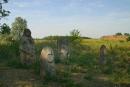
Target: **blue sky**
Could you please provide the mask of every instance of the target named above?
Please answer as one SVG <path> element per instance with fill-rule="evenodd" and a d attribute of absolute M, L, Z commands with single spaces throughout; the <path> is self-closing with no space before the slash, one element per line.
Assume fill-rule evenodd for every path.
<path fill-rule="evenodd" d="M 79 32 L 80 30 L 82 36 L 86 36 L 96 38 L 100 37 L 104 35 L 109 35 L 113 34 L 117 32 L 123 32 L 121 33 L 128 32 L 130 33 L 130 0 L 9 0 L 9 3 L 4 5 L 5 8 L 11 11 L 11 12 L 10 16 L 2 20 L 2 21 L 8 23 L 10 26 L 13 21 L 14 21 L 15 17 L 19 17 L 18 16 L 22 17 L 26 19 L 28 23 L 28 27 L 31 29 L 33 38 L 34 37 L 39 37 L 41 38 L 50 35 L 69 35 L 69 32 L 74 29 L 79 29 Z"/>

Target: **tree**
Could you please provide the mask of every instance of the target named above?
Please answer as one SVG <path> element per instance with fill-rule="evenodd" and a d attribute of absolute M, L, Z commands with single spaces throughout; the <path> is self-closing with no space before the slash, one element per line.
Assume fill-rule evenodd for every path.
<path fill-rule="evenodd" d="M 77 51 L 78 53 L 80 49 L 81 51 L 81 35 L 79 30 L 77 29 L 75 29 L 70 32 L 70 36 L 68 38 L 70 45 L 71 49 L 70 47 L 71 53 L 72 51 L 75 55 L 75 51 L 77 54 Z M 78 50 L 77 50 L 77 49 L 78 49 Z"/>
<path fill-rule="evenodd" d="M 27 29 L 27 21 L 24 19 L 20 17 L 16 17 L 14 22 L 12 24 L 12 32 L 11 32 L 13 36 L 13 39 L 16 40 L 20 40 L 20 39 L 22 35 L 24 30 Z"/>
<path fill-rule="evenodd" d="M 130 34 L 128 33 L 124 33 L 125 36 L 130 36 Z"/>
<path fill-rule="evenodd" d="M 1 27 L 0 32 L 2 34 L 10 34 L 11 29 L 10 28 L 7 24 L 4 23 Z"/>
<path fill-rule="evenodd" d="M 3 9 L 2 4 L 8 3 L 8 0 L 0 0 L 0 19 L 9 15 L 10 11 L 6 11 L 8 10 Z"/>
<path fill-rule="evenodd" d="M 128 36 L 127 41 L 130 41 L 130 36 Z"/>
<path fill-rule="evenodd" d="M 123 34 L 119 32 L 115 34 L 117 35 L 118 36 L 122 35 Z"/>
<path fill-rule="evenodd" d="M 80 39 L 81 36 L 80 31 L 77 29 L 72 30 L 71 33 L 70 31 L 71 41 L 80 40 L 81 38 Z"/>

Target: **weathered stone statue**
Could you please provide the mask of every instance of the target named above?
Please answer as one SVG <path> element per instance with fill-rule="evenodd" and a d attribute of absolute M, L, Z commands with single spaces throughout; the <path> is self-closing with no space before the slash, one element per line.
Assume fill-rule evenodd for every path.
<path fill-rule="evenodd" d="M 66 45 L 62 45 L 60 49 L 60 57 L 64 59 L 64 58 L 68 58 L 69 54 L 68 56 L 68 47 Z"/>
<path fill-rule="evenodd" d="M 68 42 L 67 38 L 61 38 L 57 41 L 58 49 L 58 54 L 61 61 L 63 61 L 69 57 L 69 40 Z"/>
<path fill-rule="evenodd" d="M 22 38 L 21 36 L 20 45 L 20 53 L 21 63 L 24 65 L 30 65 L 34 63 L 35 59 L 35 50 L 34 41 L 32 37 L 31 36 L 31 31 L 29 29 L 25 29 Z"/>
<path fill-rule="evenodd" d="M 41 77 L 45 77 L 43 76 L 47 75 L 51 77 L 54 77 L 56 75 L 55 66 L 54 53 L 52 48 L 48 47 L 44 47 L 41 52 L 40 59 L 40 73 Z"/>
<path fill-rule="evenodd" d="M 104 64 L 105 62 L 106 51 L 107 49 L 105 45 L 101 45 L 100 50 L 100 57 L 99 62 L 100 64 Z"/>

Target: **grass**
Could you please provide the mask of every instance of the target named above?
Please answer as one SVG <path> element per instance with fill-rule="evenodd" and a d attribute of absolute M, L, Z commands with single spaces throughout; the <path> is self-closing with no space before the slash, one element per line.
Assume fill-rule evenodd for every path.
<path fill-rule="evenodd" d="M 129 85 L 130 83 L 130 45 L 129 47 L 130 42 L 122 41 L 110 41 L 98 39 L 83 39 L 80 44 L 82 45 L 75 45 L 71 46 L 71 55 L 67 63 L 58 63 L 56 64 L 57 68 L 57 78 L 55 79 L 51 79 L 47 77 L 46 76 L 45 83 L 43 84 L 49 85 L 51 82 L 51 84 L 55 83 L 63 87 L 109 87 L 113 87 L 116 85 L 122 85 L 122 84 Z M 2 40 L 4 41 L 0 41 L 0 66 L 7 66 L 18 69 L 20 68 L 25 69 L 29 68 L 20 64 L 19 56 L 18 43 L 11 42 L 6 40 Z M 39 39 L 35 40 L 36 54 L 37 59 L 36 63 L 32 66 L 29 67 L 33 68 L 38 76 L 40 67 L 39 60 L 40 53 L 43 47 L 46 46 L 51 46 L 55 51 L 56 47 L 56 42 L 52 40 L 51 41 L 47 40 L 37 40 Z M 106 63 L 105 65 L 99 65 L 98 61 L 99 57 L 99 49 L 102 44 L 105 44 L 107 48 Z M 103 78 L 104 79 L 99 79 L 99 78 Z M 124 87 L 128 87 L 123 85 Z M 79 81 L 76 80 L 78 79 Z"/>

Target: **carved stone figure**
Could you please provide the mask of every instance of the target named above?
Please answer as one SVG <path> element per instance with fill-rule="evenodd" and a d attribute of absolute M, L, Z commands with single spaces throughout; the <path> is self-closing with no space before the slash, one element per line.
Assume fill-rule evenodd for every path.
<path fill-rule="evenodd" d="M 60 49 L 60 57 L 64 59 L 64 58 L 68 58 L 68 47 L 66 45 L 62 45 Z"/>
<path fill-rule="evenodd" d="M 40 59 L 40 73 L 41 77 L 45 77 L 43 76 L 47 75 L 51 77 L 54 77 L 56 75 L 55 66 L 54 53 L 52 48 L 48 47 L 44 47 L 41 52 Z"/>
<path fill-rule="evenodd" d="M 31 36 L 31 31 L 29 29 L 25 29 L 22 38 L 21 36 L 20 45 L 20 55 L 21 63 L 24 65 L 30 65 L 34 63 L 35 59 L 35 50 L 34 41 L 32 37 Z"/>
<path fill-rule="evenodd" d="M 61 38 L 57 41 L 58 47 L 58 54 L 61 61 L 63 61 L 69 57 L 69 43 L 67 39 L 68 38 Z"/>
<path fill-rule="evenodd" d="M 107 49 L 105 45 L 101 45 L 100 50 L 100 57 L 99 62 L 100 64 L 104 64 L 105 62 L 106 51 Z"/>

